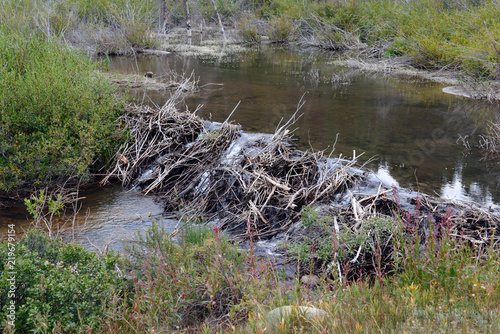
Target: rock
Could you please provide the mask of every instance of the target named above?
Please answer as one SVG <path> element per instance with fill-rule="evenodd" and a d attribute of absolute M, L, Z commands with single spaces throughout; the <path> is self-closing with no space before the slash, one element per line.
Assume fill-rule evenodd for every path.
<path fill-rule="evenodd" d="M 319 282 L 320 280 L 318 276 L 314 275 L 303 275 L 301 279 L 301 283 L 310 287 L 314 287 L 319 284 Z"/>
<path fill-rule="evenodd" d="M 280 324 L 283 317 L 303 317 L 310 321 L 316 322 L 324 320 L 327 316 L 327 312 L 313 307 L 301 306 L 284 306 L 271 310 L 266 317 L 270 324 Z"/>

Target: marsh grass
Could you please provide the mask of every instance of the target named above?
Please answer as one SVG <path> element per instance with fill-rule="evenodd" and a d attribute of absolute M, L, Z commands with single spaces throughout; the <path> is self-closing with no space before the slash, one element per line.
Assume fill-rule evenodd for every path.
<path fill-rule="evenodd" d="M 297 32 L 301 35 L 302 42 L 333 50 L 339 50 L 351 48 L 359 48 L 363 43 L 368 46 L 375 45 L 386 49 L 384 54 L 388 57 L 399 56 L 406 56 L 410 58 L 414 67 L 429 69 L 453 68 L 462 70 L 470 74 L 493 78 L 498 75 L 499 26 L 496 19 L 500 12 L 500 5 L 495 1 L 423 0 L 402 2 L 353 0 L 344 1 L 328 0 L 314 2 L 291 0 L 276 0 L 271 5 L 262 7 L 259 12 L 285 16 L 299 23 Z"/>
<path fill-rule="evenodd" d="M 386 57 L 407 56 L 413 66 L 426 69 L 458 69 L 470 74 L 492 79 L 498 77 L 500 27 L 496 19 L 500 13 L 500 5 L 495 0 L 421 0 L 396 2 L 392 1 L 350 0 L 346 1 L 332 0 L 311 1 L 293 0 L 258 1 L 248 2 L 239 0 L 219 1 L 215 2 L 224 23 L 235 24 L 242 41 L 249 43 L 260 43 L 261 35 L 268 34 L 271 41 L 280 42 L 289 40 L 291 36 L 298 36 L 302 43 L 332 50 L 338 50 L 376 46 L 379 50 L 378 54 Z M 77 47 L 87 48 L 90 52 L 129 53 L 135 48 L 146 48 L 157 47 L 160 43 L 153 31 L 165 31 L 165 25 L 169 27 L 183 24 L 185 15 L 181 2 L 166 2 L 166 20 L 163 24 L 160 2 L 155 0 L 106 0 L 102 1 L 64 0 L 25 0 L 21 1 L 5 0 L 0 6 L 0 21 L 5 28 L 61 38 Z M 194 26 L 203 26 L 216 22 L 216 14 L 211 3 L 197 0 L 189 2 Z"/>
<path fill-rule="evenodd" d="M 270 298 L 275 280 L 268 276 L 273 270 L 257 269 L 246 263 L 249 258 L 230 243 L 217 227 L 186 226 L 176 242 L 156 224 L 143 235 L 138 235 L 136 242 L 129 250 L 133 261 L 125 263 L 133 278 L 133 293 L 127 298 L 117 298 L 104 325 L 110 332 L 123 333 L 149 330 L 154 327 L 157 332 L 163 332 L 171 330 L 187 330 L 195 328 L 201 328 L 204 324 L 212 329 L 240 322 L 262 301 Z M 129 314 L 123 318 L 123 310 L 128 310 Z"/>
<path fill-rule="evenodd" d="M 278 43 L 285 43 L 293 40 L 294 26 L 293 22 L 289 19 L 285 17 L 275 17 L 270 19 L 268 23 L 267 33 L 271 42 Z"/>
<path fill-rule="evenodd" d="M 133 52 L 131 48 L 151 48 L 157 46 L 157 41 L 153 36 L 152 31 L 158 27 L 159 13 L 159 1 L 117 0 L 92 1 L 72 0 L 52 0 L 48 1 L 36 0 L 27 0 L 21 1 L 7 0 L 0 3 L 0 21 L 3 26 L 18 33 L 23 32 L 26 36 L 42 35 L 46 38 L 57 37 L 76 48 L 83 49 L 91 53 L 109 53 L 124 54 Z"/>
<path fill-rule="evenodd" d="M 370 333 L 374 332 L 393 333 L 407 332 L 418 333 L 426 333 L 434 331 L 447 333 L 460 332 L 497 332 L 500 328 L 498 317 L 500 311 L 496 302 L 500 293 L 499 283 L 496 278 L 500 269 L 500 259 L 498 250 L 491 247 L 478 251 L 466 242 L 454 239 L 444 221 L 431 227 L 429 235 L 424 242 L 416 236 L 395 235 L 394 246 L 396 263 L 392 272 L 376 276 L 376 280 L 370 280 L 367 276 L 359 277 L 353 281 L 343 281 L 324 276 L 321 285 L 314 290 L 308 290 L 296 282 L 286 295 L 290 297 L 286 302 L 293 306 L 303 305 L 314 306 L 328 312 L 328 316 L 324 323 L 309 323 L 299 317 L 282 319 L 281 323 L 273 326 L 272 333 Z M 265 316 L 266 312 L 262 312 L 247 323 L 247 327 L 240 331 L 247 333 L 260 333 L 271 326 Z"/>
<path fill-rule="evenodd" d="M 256 44 L 262 41 L 261 33 L 258 28 L 262 24 L 257 17 L 253 16 L 248 16 L 246 17 L 242 17 L 236 24 L 236 29 L 238 33 L 238 36 L 242 42 L 252 44 Z"/>

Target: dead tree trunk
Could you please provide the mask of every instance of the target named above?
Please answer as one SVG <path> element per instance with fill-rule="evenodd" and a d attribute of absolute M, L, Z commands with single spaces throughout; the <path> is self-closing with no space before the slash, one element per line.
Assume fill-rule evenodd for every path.
<path fill-rule="evenodd" d="M 227 40 L 224 28 L 218 11 L 217 6 L 215 2 L 215 0 L 211 0 L 212 3 L 216 13 L 221 30 L 223 34 L 224 40 Z"/>
<path fill-rule="evenodd" d="M 190 16 L 188 0 L 183 0 L 184 2 L 185 9 L 186 15 L 186 25 L 187 29 L 188 41 L 190 41 L 192 36 L 191 25 L 191 20 Z"/>
<path fill-rule="evenodd" d="M 167 6 L 166 1 L 168 0 L 160 0 L 160 22 L 161 26 L 160 28 L 162 32 L 165 32 L 166 30 L 167 18 Z"/>

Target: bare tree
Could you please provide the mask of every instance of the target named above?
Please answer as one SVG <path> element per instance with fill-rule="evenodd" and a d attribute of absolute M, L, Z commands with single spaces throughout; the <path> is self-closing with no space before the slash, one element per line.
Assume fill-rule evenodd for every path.
<path fill-rule="evenodd" d="M 191 25 L 191 19 L 190 15 L 189 8 L 188 0 L 183 0 L 184 2 L 185 9 L 186 15 L 186 23 L 188 39 L 190 40 L 192 36 Z"/>

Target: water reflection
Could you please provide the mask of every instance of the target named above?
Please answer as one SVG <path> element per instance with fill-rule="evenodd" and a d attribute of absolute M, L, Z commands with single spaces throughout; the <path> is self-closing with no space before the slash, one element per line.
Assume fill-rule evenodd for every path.
<path fill-rule="evenodd" d="M 473 145 L 484 130 L 486 122 L 493 119 L 498 112 L 497 106 L 453 96 L 442 92 L 443 85 L 412 77 L 377 74 L 336 66 L 334 62 L 336 54 L 313 51 L 299 52 L 285 47 L 274 48 L 264 45 L 249 49 L 246 53 L 233 55 L 219 59 L 182 57 L 174 55 L 161 57 L 145 57 L 134 59 L 116 58 L 111 61 L 111 71 L 141 74 L 150 70 L 159 75 L 167 75 L 169 70 L 194 74 L 200 78 L 200 86 L 207 85 L 201 91 L 187 98 L 186 103 L 192 111 L 202 103 L 201 117 L 224 121 L 239 101 L 242 101 L 232 119 L 249 132 L 273 132 L 281 119 L 288 119 L 293 113 L 302 95 L 307 102 L 300 111 L 304 114 L 296 124 L 296 146 L 301 149 L 332 149 L 335 142 L 335 153 L 351 156 L 353 151 L 365 152 L 362 163 L 375 155 L 375 160 L 367 164 L 384 180 L 425 193 L 454 198 L 475 200 L 485 204 L 500 201 L 500 192 L 497 179 L 487 175 L 497 172 L 497 167 L 486 167 L 476 149 L 464 156 L 464 147 L 456 141 L 460 136 L 470 138 Z M 147 94 L 147 101 L 161 105 L 169 96 L 169 92 L 152 92 Z M 144 91 L 135 91 L 136 96 L 142 99 Z M 210 83 L 222 83 L 224 86 L 211 86 Z"/>

